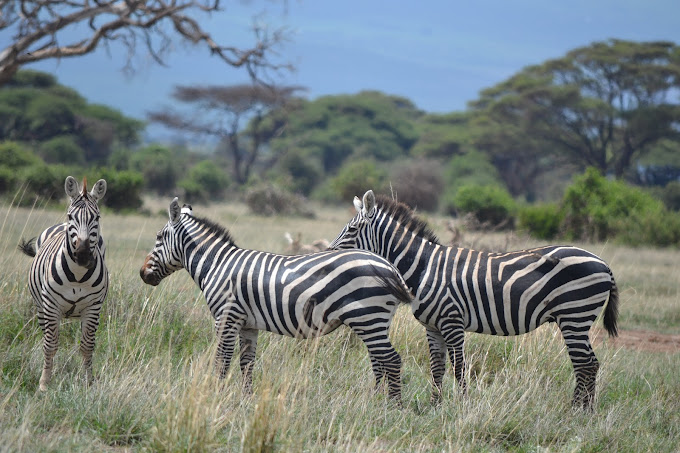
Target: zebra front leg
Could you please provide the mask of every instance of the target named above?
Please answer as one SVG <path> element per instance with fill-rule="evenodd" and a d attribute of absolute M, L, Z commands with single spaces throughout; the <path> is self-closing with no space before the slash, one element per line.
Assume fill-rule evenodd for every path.
<path fill-rule="evenodd" d="M 56 317 L 50 320 L 44 319 L 41 325 L 44 334 L 43 341 L 43 345 L 44 361 L 42 373 L 39 382 L 39 390 L 43 392 L 48 390 L 47 386 L 51 380 L 53 367 L 53 361 L 58 347 L 59 331 L 59 325 L 60 319 Z"/>
<path fill-rule="evenodd" d="M 243 383 L 244 393 L 249 395 L 252 394 L 252 373 L 256 354 L 258 331 L 255 329 L 241 329 L 239 334 L 240 344 L 240 366 L 243 378 Z"/>
<path fill-rule="evenodd" d="M 215 365 L 219 379 L 225 379 L 230 365 L 237 336 L 239 335 L 245 321 L 245 314 L 233 304 L 228 304 L 216 321 L 216 327 L 218 339 L 218 344 Z"/>
<path fill-rule="evenodd" d="M 431 397 L 431 401 L 433 404 L 437 404 L 441 401 L 442 395 L 442 389 L 443 377 L 445 373 L 446 359 L 446 344 L 443 337 L 440 332 L 428 326 L 426 330 L 429 349 L 429 356 L 431 373 L 433 388 Z"/>
<path fill-rule="evenodd" d="M 448 351 L 454 374 L 463 395 L 467 394 L 467 384 L 465 376 L 466 370 L 466 365 L 464 355 L 464 329 L 462 321 L 455 320 L 447 322 L 442 325 L 441 332 L 447 346 Z"/>
<path fill-rule="evenodd" d="M 100 305 L 98 305 L 96 309 L 83 313 L 81 319 L 81 333 L 80 352 L 83 358 L 83 367 L 86 377 L 86 385 L 91 385 L 94 380 L 92 369 L 93 353 L 95 345 L 95 335 L 99 322 L 99 309 Z"/>

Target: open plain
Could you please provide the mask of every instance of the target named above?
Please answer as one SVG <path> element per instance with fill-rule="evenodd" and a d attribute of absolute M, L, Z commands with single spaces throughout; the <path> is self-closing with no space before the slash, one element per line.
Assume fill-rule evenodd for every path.
<path fill-rule="evenodd" d="M 297 340 L 261 332 L 254 375 L 254 396 L 243 395 L 237 365 L 223 384 L 213 376 L 212 361 L 216 344 L 212 321 L 200 291 L 184 270 L 173 275 L 154 288 L 143 284 L 137 273 L 159 230 L 167 220 L 168 200 L 146 200 L 149 215 L 118 215 L 104 211 L 101 219 L 111 283 L 97 332 L 94 359 L 95 384 L 86 388 L 78 350 L 79 322 L 63 321 L 53 379 L 48 392 L 38 392 L 42 355 L 42 338 L 26 282 L 31 260 L 16 249 L 20 239 L 37 236 L 46 226 L 63 221 L 65 209 L 0 207 L 0 451 L 328 451 L 675 451 L 680 442 L 680 251 L 674 249 L 629 248 L 610 243 L 576 244 L 601 256 L 610 264 L 620 289 L 620 338 L 607 339 L 598 322 L 592 332 L 600 365 L 595 412 L 574 411 L 570 405 L 574 380 L 562 337 L 553 325 L 545 325 L 532 334 L 510 338 L 466 334 L 470 389 L 466 398 L 458 394 L 450 367 L 445 378 L 443 404 L 430 406 L 429 364 L 424 328 L 413 319 L 407 306 L 399 308 L 390 335 L 403 360 L 404 409 L 395 408 L 384 392 L 374 393 L 369 361 L 363 345 L 344 328 L 317 340 Z M 304 242 L 334 238 L 354 212 L 350 203 L 346 208 L 316 207 L 316 219 L 253 216 L 242 203 L 193 207 L 195 215 L 209 218 L 227 227 L 240 247 L 283 253 L 288 244 L 284 233 L 299 234 Z M 465 233 L 457 239 L 460 245 L 497 250 L 526 248 L 540 243 L 519 234 Z M 448 219 L 434 216 L 426 218 L 443 243 L 450 240 L 446 227 Z"/>

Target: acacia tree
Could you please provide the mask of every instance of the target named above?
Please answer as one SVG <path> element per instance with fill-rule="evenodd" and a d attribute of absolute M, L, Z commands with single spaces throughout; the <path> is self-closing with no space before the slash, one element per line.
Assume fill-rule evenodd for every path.
<path fill-rule="evenodd" d="M 255 42 L 251 48 L 241 48 L 219 45 L 201 26 L 199 21 L 192 16 L 201 13 L 208 14 L 220 11 L 220 0 L 0 0 L 0 41 L 9 45 L 0 49 L 0 85 L 6 83 L 20 67 L 28 63 L 54 58 L 61 58 L 85 55 L 93 51 L 99 46 L 107 46 L 115 42 L 122 44 L 128 51 L 127 69 L 131 69 L 131 60 L 139 46 L 145 48 L 155 61 L 162 64 L 173 37 L 178 37 L 189 42 L 206 46 L 212 54 L 220 58 L 230 66 L 247 68 L 252 78 L 256 78 L 262 69 L 281 69 L 289 66 L 273 64 L 269 59 L 272 48 L 285 39 L 285 32 L 281 29 L 270 33 L 265 27 L 254 26 Z"/>
<path fill-rule="evenodd" d="M 188 106 L 188 111 L 182 112 L 171 109 L 149 112 L 147 116 L 150 121 L 160 123 L 171 129 L 181 130 L 195 134 L 216 137 L 223 144 L 228 158 L 231 162 L 234 179 L 239 185 L 246 183 L 257 160 L 262 157 L 263 145 L 276 136 L 285 128 L 287 115 L 281 113 L 297 105 L 294 95 L 303 89 L 297 86 L 277 86 L 254 84 L 242 84 L 230 86 L 176 86 L 171 97 Z M 276 115 L 268 115 L 276 110 Z"/>
<path fill-rule="evenodd" d="M 471 104 L 481 124 L 485 124 L 483 146 L 494 151 L 499 156 L 512 159 L 514 154 L 520 159 L 538 162 L 541 155 L 550 155 L 578 165 L 596 167 L 602 174 L 610 172 L 617 177 L 623 176 L 637 158 L 649 150 L 651 146 L 663 139 L 679 140 L 680 106 L 677 93 L 680 88 L 680 47 L 670 42 L 634 42 L 618 40 L 609 40 L 573 50 L 564 57 L 526 68 L 506 81 L 482 92 L 480 98 Z"/>

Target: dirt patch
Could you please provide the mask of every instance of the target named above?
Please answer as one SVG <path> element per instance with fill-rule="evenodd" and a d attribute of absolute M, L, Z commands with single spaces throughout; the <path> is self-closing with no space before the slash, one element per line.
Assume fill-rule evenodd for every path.
<path fill-rule="evenodd" d="M 620 330 L 618 336 L 613 338 L 608 337 L 607 332 L 601 328 L 593 332 L 593 342 L 597 345 L 606 342 L 609 347 L 655 352 L 680 353 L 680 335 L 661 334 L 657 332 L 644 330 Z"/>

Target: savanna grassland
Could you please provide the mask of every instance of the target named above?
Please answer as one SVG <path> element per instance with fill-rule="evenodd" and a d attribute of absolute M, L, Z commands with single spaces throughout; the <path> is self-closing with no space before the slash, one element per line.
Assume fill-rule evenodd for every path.
<path fill-rule="evenodd" d="M 407 306 L 401 307 L 390 330 L 392 339 L 403 360 L 404 408 L 400 410 L 382 392 L 373 392 L 373 377 L 365 347 L 344 327 L 318 340 L 298 340 L 260 332 L 254 378 L 254 395 L 248 398 L 241 392 L 238 365 L 224 384 L 217 381 L 211 370 L 215 347 L 213 323 L 201 293 L 185 271 L 176 273 L 154 288 L 142 284 L 138 271 L 166 219 L 167 200 L 147 200 L 151 216 L 101 214 L 111 285 L 101 316 L 94 358 L 95 384 L 85 388 L 78 346 L 80 331 L 79 322 L 63 322 L 53 378 L 48 393 L 39 393 L 38 384 L 43 359 L 42 340 L 26 281 L 30 260 L 15 248 L 21 237 L 34 237 L 51 224 L 63 221 L 65 209 L 0 207 L 0 450 L 9 451 L 437 451 L 677 451 L 680 447 L 680 348 L 666 352 L 621 346 L 599 334 L 595 349 L 601 364 L 595 412 L 575 411 L 569 406 L 575 381 L 562 338 L 553 325 L 546 325 L 531 334 L 512 339 L 469 334 L 465 337 L 470 389 L 465 399 L 457 392 L 451 371 L 446 372 L 444 402 L 437 407 L 430 406 L 429 365 L 424 328 L 413 319 Z M 620 288 L 620 328 L 624 331 L 650 331 L 666 335 L 680 335 L 680 252 L 676 250 L 635 249 L 609 244 L 578 244 L 603 257 L 611 266 Z M 316 220 L 252 216 L 242 204 L 194 207 L 195 215 L 209 217 L 227 227 L 241 247 L 281 252 L 287 247 L 284 232 L 301 233 L 305 243 L 320 238 L 332 239 L 353 213 L 348 209 L 318 209 Z M 532 240 L 515 236 L 466 234 L 461 243 L 481 247 L 518 249 L 537 244 Z M 444 218 L 427 219 L 444 243 L 449 239 Z"/>

